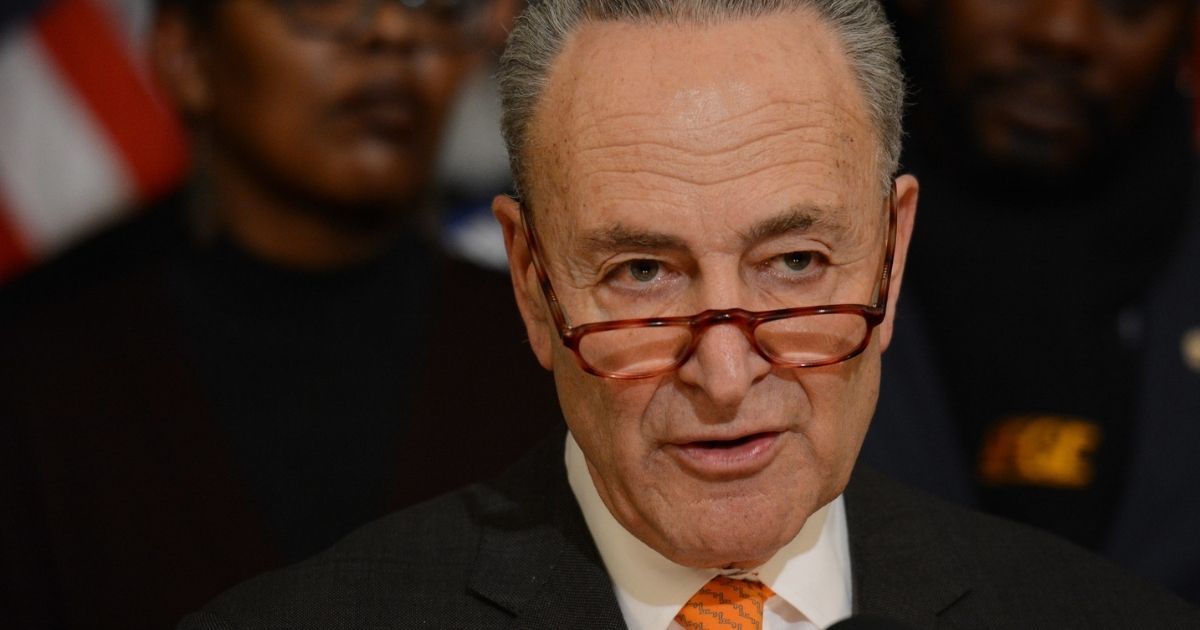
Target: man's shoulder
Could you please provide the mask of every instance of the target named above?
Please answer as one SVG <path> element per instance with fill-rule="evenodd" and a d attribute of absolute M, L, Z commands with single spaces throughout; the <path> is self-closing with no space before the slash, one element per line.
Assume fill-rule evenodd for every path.
<path fill-rule="evenodd" d="M 1031 527 L 955 506 L 866 469 L 859 469 L 847 493 L 847 510 L 859 602 L 866 611 L 890 614 L 909 605 L 896 600 L 916 594 L 929 597 L 931 612 L 948 620 L 963 619 L 977 627 L 1068 628 L 1200 628 L 1200 613 L 1167 590 L 1126 572 L 1109 561 L 1057 537 Z"/>

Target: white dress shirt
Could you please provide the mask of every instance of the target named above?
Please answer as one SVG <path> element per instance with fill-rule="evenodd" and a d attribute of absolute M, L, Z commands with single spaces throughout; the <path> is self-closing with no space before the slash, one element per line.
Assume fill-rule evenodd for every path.
<path fill-rule="evenodd" d="M 583 453 L 568 431 L 565 459 L 569 482 L 610 577 L 625 621 L 630 630 L 676 630 L 675 616 L 684 605 L 708 580 L 722 573 L 736 577 L 739 573 L 752 575 L 776 592 L 765 604 L 763 630 L 822 630 L 852 613 L 851 571 L 843 500 L 841 495 L 811 516 L 796 537 L 763 565 L 749 572 L 690 568 L 672 562 L 632 535 L 611 515 L 594 486 Z"/>

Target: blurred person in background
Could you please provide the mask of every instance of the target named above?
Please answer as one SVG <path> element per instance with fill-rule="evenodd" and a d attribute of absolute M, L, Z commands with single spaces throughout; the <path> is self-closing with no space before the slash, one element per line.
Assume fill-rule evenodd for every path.
<path fill-rule="evenodd" d="M 1194 3 L 1188 0 L 1106 1 L 1095 0 L 902 0 L 892 5 L 914 83 L 905 164 L 924 184 L 921 223 L 912 247 L 909 283 L 894 344 L 889 352 L 877 418 L 864 447 L 864 461 L 938 494 L 1050 530 L 1163 582 L 1194 602 L 1200 602 L 1200 333 L 1200 214 L 1197 208 L 1190 69 Z"/>
<path fill-rule="evenodd" d="M 0 626 L 17 628 L 164 628 L 234 582 L 311 554 L 380 514 L 496 471 L 543 434 L 556 417 L 550 381 L 529 356 L 507 279 L 440 254 L 431 226 L 432 180 L 441 131 L 461 79 L 502 34 L 517 7 L 509 0 L 162 1 L 151 33 L 152 63 L 167 96 L 192 131 L 194 174 L 186 190 L 91 239 L 4 289 L 0 301 L 0 566 Z M 446 376 L 474 364 L 482 377 L 468 391 Z M 517 405 L 496 405 L 518 386 L 530 394 Z"/>

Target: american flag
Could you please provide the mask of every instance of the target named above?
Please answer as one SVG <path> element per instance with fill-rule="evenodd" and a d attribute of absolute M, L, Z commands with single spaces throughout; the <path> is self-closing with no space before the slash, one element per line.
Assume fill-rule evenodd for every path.
<path fill-rule="evenodd" d="M 150 7 L 147 0 L 7 0 L 0 10 L 0 284 L 128 210 L 176 186 L 186 169 L 187 153 L 184 132 L 157 95 L 145 69 L 143 47 Z"/>

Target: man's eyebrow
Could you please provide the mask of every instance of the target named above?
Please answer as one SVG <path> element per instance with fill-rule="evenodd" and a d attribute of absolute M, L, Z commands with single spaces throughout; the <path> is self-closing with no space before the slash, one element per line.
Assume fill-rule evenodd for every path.
<path fill-rule="evenodd" d="M 650 251 L 681 251 L 689 249 L 686 241 L 680 237 L 658 232 L 635 229 L 619 223 L 581 234 L 582 255 L 601 255 L 635 250 Z M 807 205 L 797 205 L 752 226 L 742 237 L 745 242 L 751 243 L 794 232 L 805 232 L 815 230 L 828 230 L 840 236 L 849 230 L 844 223 L 836 218 L 841 215 L 831 209 Z"/>
<path fill-rule="evenodd" d="M 683 250 L 687 248 L 686 243 L 678 237 L 660 233 L 633 229 L 620 224 L 610 226 L 583 234 L 580 240 L 583 244 L 584 254 L 597 254 L 614 253 L 632 250 Z"/>
<path fill-rule="evenodd" d="M 756 223 L 742 236 L 746 242 L 753 243 L 794 232 L 806 232 L 818 229 L 830 231 L 840 235 L 848 229 L 842 222 L 830 217 L 839 216 L 833 210 L 805 205 L 796 205 L 777 215 Z"/>

